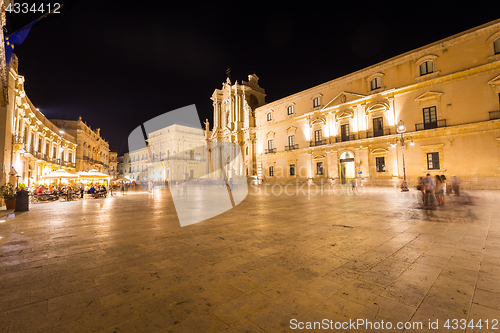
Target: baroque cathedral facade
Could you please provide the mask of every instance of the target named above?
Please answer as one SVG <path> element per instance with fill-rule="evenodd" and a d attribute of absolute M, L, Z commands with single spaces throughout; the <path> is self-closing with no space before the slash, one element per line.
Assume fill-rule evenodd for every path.
<path fill-rule="evenodd" d="M 236 82 L 232 83 L 229 77 L 222 85 L 222 89 L 216 89 L 213 93 L 211 98 L 213 102 L 214 116 L 214 122 L 212 131 L 209 137 L 209 142 L 226 142 L 233 143 L 239 147 L 242 154 L 243 154 L 244 166 L 241 166 L 242 171 L 248 176 L 256 175 L 256 148 L 257 146 L 256 109 L 265 104 L 265 90 L 259 86 L 257 75 L 253 74 L 248 76 L 248 81 L 243 81 L 240 83 Z"/>

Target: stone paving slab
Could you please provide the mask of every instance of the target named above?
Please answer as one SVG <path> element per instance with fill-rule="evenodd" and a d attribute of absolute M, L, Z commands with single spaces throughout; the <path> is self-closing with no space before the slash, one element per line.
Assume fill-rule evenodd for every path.
<path fill-rule="evenodd" d="M 371 321 L 423 323 L 422 329 L 331 328 L 306 330 L 323 332 L 451 332 L 443 326 L 447 319 L 482 321 L 500 319 L 500 191 L 470 191 L 459 197 L 447 197 L 447 206 L 425 210 L 419 203 L 416 191 L 403 193 L 391 188 L 362 188 L 355 194 L 348 188 L 338 196 L 325 187 L 322 196 L 311 190 L 288 190 L 295 195 L 270 195 L 270 186 L 251 190 L 247 198 L 234 209 L 201 223 L 180 227 L 169 191 L 135 192 L 115 197 L 31 205 L 29 213 L 0 212 L 0 332 L 292 332 L 291 321 L 321 323 L 325 318 L 334 322 L 362 319 Z M 496 331 L 469 327 L 456 330 L 462 332 L 481 332 Z M 439 320 L 441 328 L 430 327 L 429 321 Z"/>

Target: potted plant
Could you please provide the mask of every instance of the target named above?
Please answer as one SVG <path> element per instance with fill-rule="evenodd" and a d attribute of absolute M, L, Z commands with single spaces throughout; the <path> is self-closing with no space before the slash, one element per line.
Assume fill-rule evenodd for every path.
<path fill-rule="evenodd" d="M 15 209 L 16 203 L 16 193 L 14 185 L 10 184 L 11 183 L 7 183 L 3 185 L 2 185 L 0 189 L 0 196 L 5 200 L 6 208 L 9 209 Z"/>

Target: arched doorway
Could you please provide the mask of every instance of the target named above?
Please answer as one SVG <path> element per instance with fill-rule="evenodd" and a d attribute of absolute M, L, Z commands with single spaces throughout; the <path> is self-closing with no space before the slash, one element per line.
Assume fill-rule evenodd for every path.
<path fill-rule="evenodd" d="M 346 184 L 348 179 L 356 178 L 355 177 L 355 168 L 354 155 L 350 152 L 343 152 L 340 157 L 340 176 L 341 182 L 342 184 Z"/>

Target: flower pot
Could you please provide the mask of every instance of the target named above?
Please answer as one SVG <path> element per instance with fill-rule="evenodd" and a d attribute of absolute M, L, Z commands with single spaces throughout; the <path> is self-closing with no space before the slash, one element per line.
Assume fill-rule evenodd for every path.
<path fill-rule="evenodd" d="M 5 200 L 6 208 L 7 209 L 15 209 L 16 205 L 16 199 L 8 199 L 10 200 Z"/>

